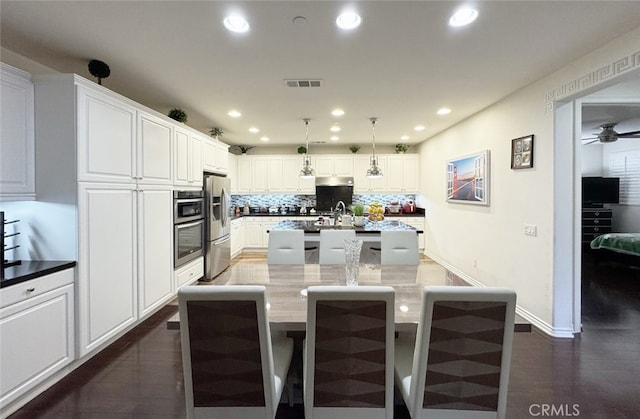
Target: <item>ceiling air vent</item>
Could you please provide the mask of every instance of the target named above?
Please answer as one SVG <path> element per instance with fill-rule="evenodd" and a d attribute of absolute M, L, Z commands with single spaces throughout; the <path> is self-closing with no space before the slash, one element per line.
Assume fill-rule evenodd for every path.
<path fill-rule="evenodd" d="M 284 79 L 285 83 L 287 87 L 304 87 L 302 88 L 311 87 L 321 87 L 322 85 L 322 80 L 320 79 Z"/>

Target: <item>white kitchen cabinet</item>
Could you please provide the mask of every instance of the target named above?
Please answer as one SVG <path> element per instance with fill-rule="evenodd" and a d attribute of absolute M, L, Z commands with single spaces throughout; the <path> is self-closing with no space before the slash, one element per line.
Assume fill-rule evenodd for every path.
<path fill-rule="evenodd" d="M 260 174 L 258 171 L 254 172 L 254 177 L 260 177 L 267 178 L 267 192 L 282 192 L 284 180 L 283 165 L 282 157 L 276 156 L 269 156 L 267 159 L 267 171 Z"/>
<path fill-rule="evenodd" d="M 251 193 L 253 190 L 253 180 L 252 161 L 251 157 L 244 154 L 238 156 L 237 163 L 238 193 Z"/>
<path fill-rule="evenodd" d="M 269 158 L 264 156 L 250 156 L 249 161 L 251 165 L 251 169 L 252 185 L 251 192 L 269 192 L 269 180 L 270 178 L 268 174 L 269 166 Z"/>
<path fill-rule="evenodd" d="M 0 366 L 0 406 L 6 407 L 35 387 L 54 375 L 75 359 L 74 340 L 74 269 L 67 269 L 0 290 Z"/>
<path fill-rule="evenodd" d="M 338 176 L 342 177 L 347 176 L 349 177 L 354 176 L 354 168 L 353 157 L 349 155 L 320 155 L 315 158 L 316 164 L 316 176 L 322 177 L 327 176 Z"/>
<path fill-rule="evenodd" d="M 137 137 L 137 161 L 136 170 L 138 183 L 151 184 L 169 185 L 173 183 L 172 169 L 173 165 L 172 155 L 173 157 L 172 124 L 160 118 L 138 110 L 137 126 L 139 131 Z"/>
<path fill-rule="evenodd" d="M 0 127 L 0 200 L 35 200 L 35 151 L 34 122 L 34 88 L 29 74 L 4 64 L 0 63 L 0 110 L 1 114 Z"/>
<path fill-rule="evenodd" d="M 243 218 L 238 218 L 231 221 L 230 231 L 231 243 L 231 256 L 232 258 L 242 253 L 243 249 L 245 246 L 245 233 L 246 229 L 245 224 Z"/>
<path fill-rule="evenodd" d="M 136 168 L 137 163 L 136 120 L 136 109 L 113 96 L 82 85 L 77 87 L 77 117 L 78 181 L 135 183 L 138 176 Z M 64 88 L 73 89 L 73 83 L 62 88 L 61 93 L 68 93 Z M 37 88 L 46 89 L 51 86 L 37 84 Z"/>
<path fill-rule="evenodd" d="M 399 154 L 395 155 L 390 155 L 386 157 L 386 170 L 384 173 L 388 178 L 388 192 L 417 193 L 419 188 L 419 156 L 415 154 L 408 155 L 406 154 Z"/>
<path fill-rule="evenodd" d="M 188 131 L 178 127 L 174 127 L 174 179 L 173 184 L 176 186 L 188 186 L 201 187 L 203 183 L 202 142 L 199 137 L 193 135 Z"/>
<path fill-rule="evenodd" d="M 137 262 L 138 268 L 138 300 L 139 319 L 144 318 L 173 298 L 174 289 L 173 284 L 173 201 L 171 189 L 165 188 L 155 189 L 151 186 L 146 186 L 138 191 L 137 202 L 138 226 L 137 244 L 138 258 Z"/>
<path fill-rule="evenodd" d="M 367 171 L 370 167 L 370 156 L 361 155 L 363 156 L 354 156 L 353 160 L 354 170 L 354 193 L 378 193 L 387 191 L 388 187 L 388 177 L 387 158 L 383 155 L 377 155 L 378 159 L 378 164 L 383 174 L 383 176 L 379 178 L 371 179 L 366 176 Z"/>
<path fill-rule="evenodd" d="M 238 185 L 238 156 L 234 154 L 229 153 L 228 157 L 229 159 L 228 163 L 229 165 L 228 177 L 230 178 L 230 194 L 237 194 L 239 190 Z"/>
<path fill-rule="evenodd" d="M 305 194 L 315 194 L 315 178 L 300 178 L 300 171 L 303 165 L 303 156 L 284 156 L 281 158 L 282 162 L 282 192 L 288 193 Z M 312 163 L 312 167 L 314 167 L 314 160 L 311 156 Z"/>
<path fill-rule="evenodd" d="M 267 217 L 262 216 L 258 217 L 243 217 L 246 227 L 246 231 L 245 235 L 246 239 L 246 248 L 265 249 L 268 247 L 268 235 L 267 231 L 274 225 L 283 220 L 281 217 Z"/>
<path fill-rule="evenodd" d="M 385 216 L 386 219 L 391 219 L 402 222 L 416 228 L 416 229 L 424 231 L 425 227 L 425 220 L 424 216 L 420 217 L 421 216 L 411 217 L 403 217 Z M 425 244 L 424 233 L 420 233 L 418 236 L 418 246 L 420 250 L 424 250 Z"/>
<path fill-rule="evenodd" d="M 202 139 L 203 155 L 203 169 L 208 172 L 227 175 L 228 171 L 228 146 L 214 139 L 202 136 L 201 141 Z"/>
<path fill-rule="evenodd" d="M 78 351 L 80 356 L 84 356 L 124 330 L 136 322 L 138 305 L 136 237 L 137 217 L 137 192 L 134 185 L 120 184 L 95 184 L 80 183 L 79 188 L 79 224 L 78 299 Z"/>
<path fill-rule="evenodd" d="M 176 293 L 181 287 L 192 284 L 204 276 L 204 257 L 200 257 L 191 261 L 177 269 L 174 273 L 175 281 L 175 285 Z"/>

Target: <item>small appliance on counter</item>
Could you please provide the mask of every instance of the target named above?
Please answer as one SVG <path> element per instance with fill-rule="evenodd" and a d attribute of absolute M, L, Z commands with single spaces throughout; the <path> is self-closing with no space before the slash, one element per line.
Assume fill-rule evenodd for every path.
<path fill-rule="evenodd" d="M 403 208 L 402 205 L 400 205 L 398 201 L 393 201 L 387 206 L 387 210 L 389 214 L 399 214 L 401 213 Z"/>
<path fill-rule="evenodd" d="M 406 214 L 409 213 L 415 213 L 416 209 L 416 206 L 414 201 L 412 200 L 407 200 L 404 204 L 402 208 L 402 212 Z"/>

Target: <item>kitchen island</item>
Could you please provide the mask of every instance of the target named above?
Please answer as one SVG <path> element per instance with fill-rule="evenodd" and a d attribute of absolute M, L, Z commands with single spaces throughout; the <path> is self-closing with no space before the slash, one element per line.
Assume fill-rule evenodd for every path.
<path fill-rule="evenodd" d="M 305 242 L 315 241 L 319 241 L 320 230 L 354 230 L 358 238 L 364 241 L 380 241 L 380 232 L 392 230 L 405 230 L 416 231 L 417 235 L 424 232 L 398 220 L 371 221 L 366 220 L 364 226 L 340 225 L 325 225 L 320 224 L 315 220 L 283 220 L 272 226 L 268 231 L 275 230 L 303 230 L 305 234 Z"/>

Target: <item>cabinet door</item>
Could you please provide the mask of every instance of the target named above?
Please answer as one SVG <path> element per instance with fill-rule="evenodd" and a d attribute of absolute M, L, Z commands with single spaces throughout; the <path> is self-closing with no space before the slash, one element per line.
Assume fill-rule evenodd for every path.
<path fill-rule="evenodd" d="M 192 173 L 190 173 L 190 161 L 191 157 L 190 152 L 190 144 L 191 138 L 189 133 L 176 128 L 174 130 L 174 185 L 184 186 L 188 185 L 192 177 Z"/>
<path fill-rule="evenodd" d="M 371 192 L 370 179 L 366 177 L 366 173 L 369 166 L 369 156 L 360 155 L 362 156 L 354 156 L 353 160 L 354 172 L 354 193 L 367 193 Z"/>
<path fill-rule="evenodd" d="M 51 376 L 74 359 L 74 339 L 73 326 L 74 300 L 73 285 L 70 284 L 4 308 L 0 309 L 0 335 L 2 339 L 2 349 L 0 353 L 0 405 L 5 406 L 17 399 L 36 385 Z"/>
<path fill-rule="evenodd" d="M 145 113 L 139 112 L 138 123 L 138 143 L 137 176 L 139 181 L 145 184 L 159 184 L 168 185 L 172 183 L 172 128 L 171 124 L 154 116 Z"/>
<path fill-rule="evenodd" d="M 238 156 L 233 154 L 229 154 L 228 159 L 229 157 L 229 167 L 228 176 L 230 179 L 230 194 L 237 194 L 239 190 L 238 185 Z"/>
<path fill-rule="evenodd" d="M 34 103 L 34 87 L 28 74 L 4 65 L 3 64 L 0 68 L 0 107 L 1 111 L 0 132 L 0 191 L 0 198 L 33 199 L 35 195 Z"/>
<path fill-rule="evenodd" d="M 419 155 L 404 155 L 403 172 L 403 183 L 405 192 L 419 192 Z"/>
<path fill-rule="evenodd" d="M 138 297 L 139 318 L 144 317 L 168 301 L 173 297 L 173 244 L 172 193 L 170 189 L 151 189 L 151 187 L 138 191 L 138 234 L 137 238 L 138 256 Z"/>
<path fill-rule="evenodd" d="M 114 182 L 134 183 L 136 159 L 136 113 L 135 109 L 112 97 L 96 92 L 82 86 L 78 86 L 77 90 L 78 160 L 78 181 Z"/>
<path fill-rule="evenodd" d="M 216 143 L 215 146 L 216 151 L 214 156 L 215 164 L 217 172 L 223 174 L 227 174 L 228 172 L 229 159 L 228 158 L 228 147 L 221 143 Z"/>
<path fill-rule="evenodd" d="M 135 240 L 136 232 L 136 192 L 133 185 L 117 184 L 92 184 L 80 183 L 79 188 L 79 223 L 78 304 L 79 355 L 84 356 L 121 332 L 137 320 L 136 254 Z"/>
<path fill-rule="evenodd" d="M 269 156 L 267 160 L 267 172 L 262 175 L 268 177 L 268 192 L 284 192 L 283 166 L 283 162 L 281 157 L 273 156 Z"/>
<path fill-rule="evenodd" d="M 263 234 L 262 223 L 258 221 L 251 221 L 246 223 L 246 246 L 250 248 L 263 248 Z"/>
<path fill-rule="evenodd" d="M 404 176 L 403 163 L 403 156 L 399 155 L 395 155 L 387 157 L 387 169 L 389 170 L 383 172 L 387 178 L 388 190 L 394 192 L 404 191 L 403 174 Z"/>
<path fill-rule="evenodd" d="M 317 156 L 315 160 L 316 162 L 316 176 L 320 177 L 331 176 L 335 176 L 334 165 L 334 156 Z"/>
<path fill-rule="evenodd" d="M 247 193 L 252 192 L 253 182 L 252 160 L 251 157 L 244 155 L 240 155 L 237 160 L 237 164 L 238 170 L 237 174 L 238 180 L 238 192 L 243 193 Z"/>
<path fill-rule="evenodd" d="M 216 172 L 217 168 L 216 167 L 216 163 L 215 159 L 216 149 L 214 142 L 212 140 L 204 138 L 202 141 L 203 168 L 206 172 Z"/>
<path fill-rule="evenodd" d="M 350 177 L 354 175 L 353 157 L 349 155 L 344 156 L 334 156 L 334 172 L 336 176 L 346 176 Z"/>
<path fill-rule="evenodd" d="M 383 173 L 383 177 L 377 178 L 369 179 L 370 190 L 374 192 L 383 192 L 388 190 L 389 180 L 388 174 L 389 170 L 387 163 L 387 156 L 378 155 L 378 164 Z M 367 165 L 367 169 L 371 166 Z M 365 177 L 366 175 L 366 169 L 365 171 Z"/>
<path fill-rule="evenodd" d="M 190 143 L 190 167 L 189 186 L 203 186 L 203 170 L 202 147 L 202 142 L 199 138 L 192 136 Z"/>
<path fill-rule="evenodd" d="M 251 192 L 268 192 L 268 158 L 260 156 L 258 157 L 251 157 L 252 181 Z"/>

